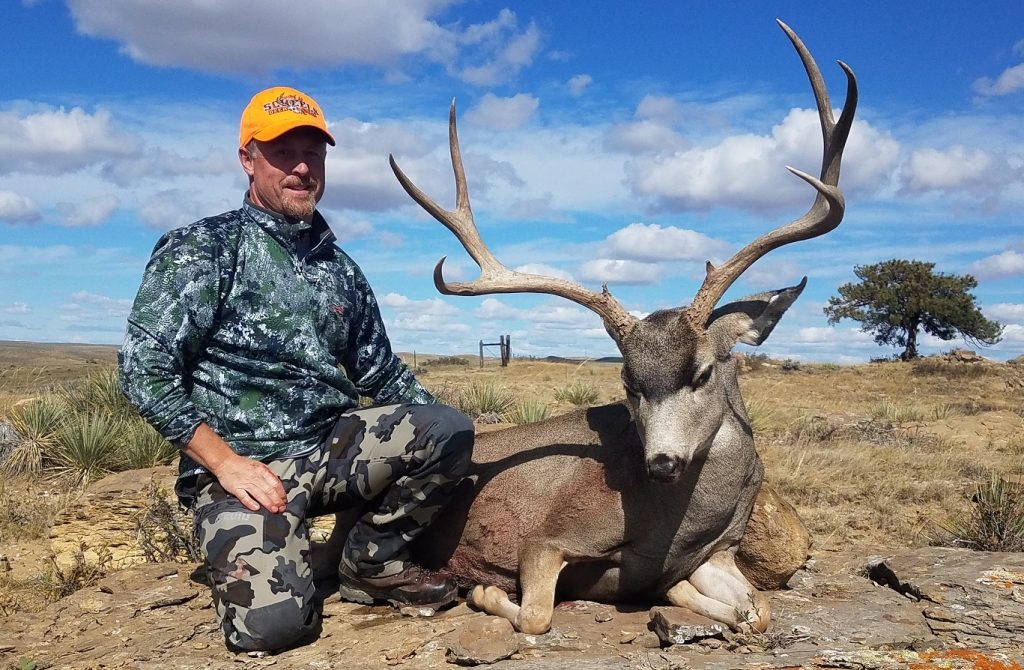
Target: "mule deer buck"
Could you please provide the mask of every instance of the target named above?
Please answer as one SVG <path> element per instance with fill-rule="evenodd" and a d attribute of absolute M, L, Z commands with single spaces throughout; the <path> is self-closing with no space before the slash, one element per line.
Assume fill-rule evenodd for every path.
<path fill-rule="evenodd" d="M 453 233 L 482 270 L 479 279 L 464 284 L 444 281 L 441 258 L 434 270 L 434 282 L 441 294 L 458 295 L 529 292 L 561 296 L 597 313 L 623 355 L 622 378 L 627 402 L 587 409 L 546 421 L 479 436 L 470 477 L 462 483 L 455 501 L 415 545 L 419 561 L 442 567 L 476 585 L 469 596 L 472 605 L 508 619 L 522 632 L 537 634 L 549 630 L 556 595 L 607 602 L 663 599 L 733 627 L 764 631 L 770 620 L 768 601 L 736 567 L 735 555 L 762 481 L 762 469 L 740 392 L 732 349 L 736 342 L 760 345 L 804 288 L 806 277 L 797 286 L 759 293 L 716 308 L 721 296 L 752 263 L 774 248 L 828 233 L 842 221 L 845 200 L 838 186 L 842 153 L 852 124 L 857 98 L 856 80 L 849 66 L 839 61 L 848 79 L 846 102 L 837 122 L 818 66 L 796 33 L 779 21 L 802 60 L 813 89 L 825 144 L 819 178 L 788 167 L 818 192 L 807 214 L 755 239 L 718 268 L 707 262 L 705 278 L 690 306 L 657 311 L 638 321 L 605 288 L 598 294 L 570 281 L 508 270 L 485 246 L 474 223 L 457 135 L 454 102 L 450 111 L 449 139 L 456 186 L 456 209 L 447 212 L 417 187 L 390 158 L 395 175 L 412 198 Z M 507 595 L 519 582 L 519 605 Z"/>

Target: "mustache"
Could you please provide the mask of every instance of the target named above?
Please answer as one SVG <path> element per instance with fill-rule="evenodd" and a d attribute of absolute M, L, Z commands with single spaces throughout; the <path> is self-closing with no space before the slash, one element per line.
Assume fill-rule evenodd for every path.
<path fill-rule="evenodd" d="M 311 188 L 315 190 L 319 185 L 319 180 L 311 177 L 307 179 L 293 178 L 287 178 L 280 183 L 283 188 L 301 187 L 304 188 Z"/>

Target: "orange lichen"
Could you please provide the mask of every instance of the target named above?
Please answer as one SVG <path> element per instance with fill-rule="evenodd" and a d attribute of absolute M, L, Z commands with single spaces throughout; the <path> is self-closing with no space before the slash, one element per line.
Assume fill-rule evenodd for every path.
<path fill-rule="evenodd" d="M 961 649 L 949 649 L 947 650 L 922 652 L 919 656 L 929 664 L 912 664 L 911 668 L 924 670 L 926 668 L 942 667 L 963 668 L 973 670 L 1024 670 L 1018 662 L 996 659 L 978 651 Z M 942 661 L 964 661 L 967 665 L 956 664 L 948 666 L 942 665 Z"/>

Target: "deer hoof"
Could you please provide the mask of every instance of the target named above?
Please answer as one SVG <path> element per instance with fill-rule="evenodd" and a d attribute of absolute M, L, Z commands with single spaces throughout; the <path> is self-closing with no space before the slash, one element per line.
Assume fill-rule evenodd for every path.
<path fill-rule="evenodd" d="M 524 606 L 521 610 L 516 622 L 516 627 L 520 632 L 530 635 L 540 635 L 546 633 L 550 629 L 552 614 L 552 610 L 544 610 L 535 606 Z"/>
<path fill-rule="evenodd" d="M 508 600 L 507 594 L 498 587 L 477 585 L 473 589 L 470 593 L 468 600 L 471 605 L 476 608 L 493 614 L 497 611 L 501 604 Z"/>

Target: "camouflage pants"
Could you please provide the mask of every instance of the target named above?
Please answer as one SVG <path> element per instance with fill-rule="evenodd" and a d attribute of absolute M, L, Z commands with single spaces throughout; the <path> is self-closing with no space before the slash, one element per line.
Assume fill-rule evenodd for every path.
<path fill-rule="evenodd" d="M 357 506 L 367 509 L 351 530 L 344 547 L 343 562 L 363 575 L 388 575 L 404 570 L 408 544 L 441 510 L 470 463 L 474 429 L 469 419 L 445 405 L 395 405 L 348 411 L 341 416 L 327 441 L 311 454 L 266 463 L 282 479 L 287 497 L 287 510 L 278 514 L 248 510 L 210 475 L 200 475 L 194 507 L 196 532 L 204 555 L 216 609 L 229 647 L 236 650 L 276 650 L 313 637 L 319 632 L 320 616 L 314 593 L 310 561 L 309 518 Z"/>

